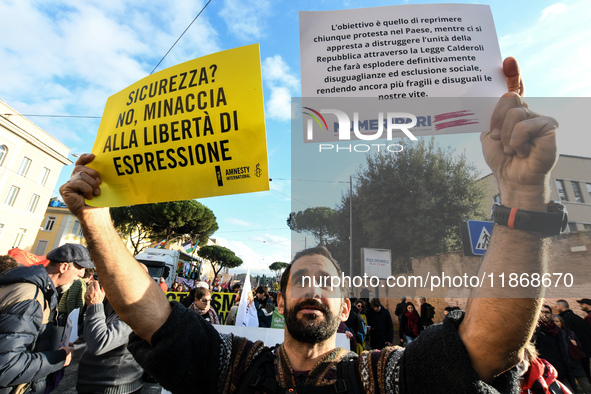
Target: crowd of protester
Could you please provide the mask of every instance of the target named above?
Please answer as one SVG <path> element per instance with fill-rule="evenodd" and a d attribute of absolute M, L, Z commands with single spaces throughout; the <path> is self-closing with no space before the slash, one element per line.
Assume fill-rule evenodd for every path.
<path fill-rule="evenodd" d="M 51 308 L 54 322 L 56 332 L 61 333 L 71 312 L 75 309 L 80 309 L 78 325 L 80 336 L 79 342 L 85 344 L 78 371 L 77 390 L 84 393 L 102 393 L 117 390 L 122 393 L 139 393 L 146 376 L 127 349 L 128 336 L 131 330 L 116 314 L 106 298 L 98 277 L 89 266 L 87 254 L 71 256 L 80 249 L 69 244 L 57 253 L 56 265 L 67 256 L 81 270 L 65 284 L 56 279 L 56 300 Z M 573 312 L 567 300 L 558 300 L 555 306 L 544 304 L 541 309 L 538 324 L 522 361 L 517 367 L 521 373 L 522 392 L 591 393 L 590 359 L 591 353 L 591 299 L 584 298 L 576 301 L 587 316 L 583 318 Z M 345 334 L 350 342 L 350 349 L 360 354 L 365 350 L 380 349 L 393 345 L 408 346 L 436 321 L 444 319 L 450 314 L 461 309 L 457 306 L 446 306 L 437 318 L 435 309 L 424 297 L 420 297 L 419 306 L 403 297 L 393 313 L 398 321 L 397 327 L 388 309 L 383 306 L 379 298 L 373 298 L 371 292 L 366 291 L 363 298 L 351 298 L 351 309 L 348 319 L 340 324 L 337 331 Z M 227 287 L 224 292 L 235 293 L 234 301 L 224 323 L 212 305 L 212 290 L 207 282 L 197 282 L 192 289 L 177 281 L 167 291 L 189 293 L 180 302 L 212 324 L 235 324 L 237 309 L 241 299 L 242 285 L 236 282 Z M 251 288 L 253 302 L 259 321 L 259 327 L 271 328 L 271 318 L 277 305 L 277 294 L 264 285 Z M 44 376 L 47 393 L 58 385 L 65 368 L 70 362 L 71 344 L 55 343 L 55 337 L 50 346 L 55 351 L 64 349 L 66 358 Z M 11 277 L 2 273 L 15 273 L 14 269 L 27 269 L 10 256 L 0 256 L 0 279 Z M 29 382 L 30 387 L 42 387 L 38 382 Z M 6 319 L 0 317 L 0 326 Z"/>

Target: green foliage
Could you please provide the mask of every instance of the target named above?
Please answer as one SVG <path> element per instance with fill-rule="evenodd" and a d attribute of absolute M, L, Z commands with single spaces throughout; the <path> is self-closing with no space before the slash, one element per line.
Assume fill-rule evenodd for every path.
<path fill-rule="evenodd" d="M 275 281 L 276 283 L 280 281 L 281 276 L 285 268 L 289 267 L 289 263 L 281 262 L 275 262 L 271 264 L 270 263 L 269 268 L 270 270 L 275 272 Z"/>
<path fill-rule="evenodd" d="M 239 266 L 243 263 L 242 259 L 236 256 L 234 252 L 227 248 L 221 246 L 215 245 L 209 245 L 201 247 L 198 251 L 199 256 L 208 260 L 211 262 L 214 273 L 214 279 L 216 278 L 220 270 L 225 267 L 228 268 L 235 268 Z"/>
<path fill-rule="evenodd" d="M 282 262 L 275 262 L 269 265 L 269 267 L 270 270 L 275 272 L 280 271 L 288 267 L 289 265 L 288 263 Z"/>
<path fill-rule="evenodd" d="M 215 216 L 211 210 L 202 204 L 193 200 L 137 205 L 126 207 L 110 208 L 111 214 L 114 224 L 118 231 L 131 236 L 135 229 L 145 239 L 149 239 L 153 241 L 158 241 L 165 239 L 167 245 L 171 242 L 179 239 L 183 240 L 190 239 L 196 244 L 205 245 L 210 237 L 218 228 Z"/>
<path fill-rule="evenodd" d="M 118 232 L 126 236 L 130 241 L 134 249 L 134 255 L 140 253 L 143 248 L 144 241 L 155 239 L 150 228 L 141 223 L 140 216 L 137 212 L 139 206 L 131 206 L 110 208 L 110 212 L 113 223 Z"/>
<path fill-rule="evenodd" d="M 308 208 L 304 211 L 292 212 L 287 219 L 287 224 L 290 229 L 299 233 L 303 232 L 307 232 L 313 235 L 318 240 L 319 244 L 326 244 L 334 235 L 334 222 L 336 219 L 337 213 L 335 210 L 328 207 L 315 207 L 311 208 Z"/>
<path fill-rule="evenodd" d="M 368 156 L 366 166 L 358 173 L 353 194 L 353 219 L 354 261 L 359 265 L 361 247 L 370 247 L 391 249 L 395 272 L 409 271 L 411 257 L 441 253 L 462 248 L 458 225 L 460 221 L 484 217 L 484 191 L 476 184 L 477 174 L 475 167 L 467 162 L 465 156 L 436 147 L 432 138 L 430 142 L 421 141 L 413 144 L 406 144 L 403 152 L 396 154 L 379 154 Z M 349 210 L 350 198 L 347 192 L 338 208 L 339 216 L 335 223 L 337 239 L 328 246 L 339 261 L 349 261 Z"/>

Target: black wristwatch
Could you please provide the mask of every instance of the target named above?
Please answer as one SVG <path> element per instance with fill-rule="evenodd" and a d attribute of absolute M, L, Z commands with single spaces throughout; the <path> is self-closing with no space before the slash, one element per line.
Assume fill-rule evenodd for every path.
<path fill-rule="evenodd" d="M 548 212 L 535 212 L 506 207 L 497 203 L 493 205 L 492 216 L 494 223 L 506 226 L 513 229 L 542 233 L 545 236 L 553 236 L 558 235 L 565 230 L 568 223 L 568 215 L 565 206 L 561 203 L 552 199 L 548 205 Z"/>

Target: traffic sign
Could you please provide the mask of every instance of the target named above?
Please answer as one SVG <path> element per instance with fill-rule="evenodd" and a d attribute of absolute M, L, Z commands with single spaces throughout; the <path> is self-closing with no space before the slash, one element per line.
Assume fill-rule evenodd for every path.
<path fill-rule="evenodd" d="M 472 254 L 477 255 L 484 255 L 489 245 L 493 226 L 493 222 L 487 221 L 479 221 L 467 220 L 471 248 Z"/>

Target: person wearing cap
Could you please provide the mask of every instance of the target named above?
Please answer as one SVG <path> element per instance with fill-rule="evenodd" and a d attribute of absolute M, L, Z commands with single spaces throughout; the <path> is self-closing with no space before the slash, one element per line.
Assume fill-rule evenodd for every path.
<path fill-rule="evenodd" d="M 195 288 L 204 288 L 208 290 L 210 289 L 210 287 L 208 283 L 204 281 L 199 281 L 201 282 L 196 283 Z"/>
<path fill-rule="evenodd" d="M 584 319 L 588 325 L 591 330 L 591 299 L 585 298 L 576 301 L 580 304 L 580 309 L 587 313 L 587 314 Z"/>
<path fill-rule="evenodd" d="M 39 265 L 13 268 L 0 276 L 0 394 L 16 392 L 44 392 L 46 384 L 46 377 L 68 365 L 72 359 L 73 347 L 65 344 L 56 349 L 53 345 L 54 341 L 55 325 L 50 319 L 54 316 L 58 303 L 56 287 L 70 284 L 76 279 L 83 276 L 86 268 L 95 268 L 86 247 L 76 244 L 65 244 L 49 252 L 46 257 L 49 261 L 46 267 Z"/>

